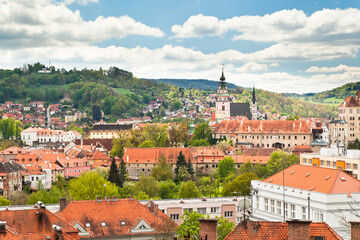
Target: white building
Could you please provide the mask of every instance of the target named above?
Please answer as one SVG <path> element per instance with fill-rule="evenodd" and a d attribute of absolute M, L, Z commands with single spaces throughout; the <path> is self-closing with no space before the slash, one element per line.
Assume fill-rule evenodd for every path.
<path fill-rule="evenodd" d="M 352 175 L 356 178 L 360 178 L 359 166 L 360 164 L 360 150 L 348 149 L 345 153 L 343 148 L 331 147 L 329 148 L 321 148 L 319 153 L 304 153 L 300 154 L 300 164 L 304 165 L 313 166 L 317 166 L 327 168 L 337 169 L 341 169 Z"/>
<path fill-rule="evenodd" d="M 360 181 L 340 170 L 300 165 L 294 165 L 262 181 L 254 179 L 251 183 L 253 193 L 253 209 L 252 220 L 279 221 L 284 221 L 284 219 L 299 219 L 310 220 L 314 222 L 325 222 L 329 225 L 340 235 L 345 239 L 350 239 L 350 227 L 345 226 L 341 219 L 344 217 L 349 221 L 358 221 L 354 214 L 354 211 L 360 213 Z M 354 207 L 355 211 L 350 209 L 350 205 Z"/>
<path fill-rule="evenodd" d="M 243 196 L 239 197 L 224 197 L 202 198 L 175 199 L 153 200 L 153 202 L 158 205 L 159 209 L 178 224 L 181 224 L 183 221 L 181 217 L 185 211 L 195 211 L 202 214 L 207 215 L 211 218 L 219 217 L 222 216 L 226 219 L 237 224 L 243 219 L 244 214 L 243 210 L 245 206 L 246 211 L 250 208 L 250 204 L 251 200 L 249 198 L 245 198 L 245 204 L 244 203 L 244 197 Z"/>
<path fill-rule="evenodd" d="M 31 182 L 30 187 L 31 189 L 35 190 L 39 190 L 39 181 L 43 185 L 45 189 L 50 189 L 52 185 L 51 178 L 51 169 L 45 169 L 47 170 L 42 169 L 37 166 L 26 166 L 27 174 L 25 181 L 27 181 Z"/>
<path fill-rule="evenodd" d="M 66 131 L 60 130 L 55 130 L 44 128 L 35 128 L 31 127 L 31 128 L 26 129 L 21 132 L 21 139 L 26 145 L 30 145 L 31 146 L 35 143 L 56 143 L 71 142 L 75 141 L 77 139 L 82 139 L 82 135 L 78 132 L 75 130 Z"/>

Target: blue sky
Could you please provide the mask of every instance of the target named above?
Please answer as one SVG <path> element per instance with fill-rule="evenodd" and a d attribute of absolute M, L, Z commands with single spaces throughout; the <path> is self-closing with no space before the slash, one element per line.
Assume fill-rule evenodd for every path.
<path fill-rule="evenodd" d="M 222 64 L 224 64 L 227 81 L 249 88 L 253 83 L 258 88 L 279 92 L 317 92 L 333 88 L 346 83 L 360 80 L 359 52 L 360 42 L 360 1 L 330 1 L 260 0 L 247 1 L 239 0 L 209 1 L 201 0 L 186 0 L 182 1 L 168 0 L 155 1 L 143 0 L 132 1 L 116 0 L 6 0 L 0 3 L 0 51 L 0 68 L 12 68 L 39 61 L 46 64 L 50 60 L 58 68 L 96 69 L 116 66 L 133 72 L 135 76 L 147 78 L 186 78 L 193 79 L 204 78 L 214 80 L 219 78 Z"/>

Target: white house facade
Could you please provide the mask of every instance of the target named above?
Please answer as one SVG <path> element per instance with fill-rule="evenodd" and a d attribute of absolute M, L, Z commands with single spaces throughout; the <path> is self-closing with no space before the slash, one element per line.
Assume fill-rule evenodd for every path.
<path fill-rule="evenodd" d="M 253 204 L 252 209 L 252 220 L 263 221 L 283 221 L 289 219 L 293 219 L 310 220 L 314 222 L 325 222 L 329 225 L 340 235 L 345 239 L 350 239 L 350 227 L 344 225 L 344 217 L 348 221 L 359 221 L 353 211 L 360 213 L 360 181 L 347 174 L 340 170 L 315 167 L 311 166 L 293 165 L 285 170 L 284 175 L 285 189 L 282 184 L 283 172 L 278 173 L 262 181 L 258 180 L 252 180 L 251 185 L 253 192 L 252 200 Z M 355 208 L 351 209 L 350 205 Z"/>

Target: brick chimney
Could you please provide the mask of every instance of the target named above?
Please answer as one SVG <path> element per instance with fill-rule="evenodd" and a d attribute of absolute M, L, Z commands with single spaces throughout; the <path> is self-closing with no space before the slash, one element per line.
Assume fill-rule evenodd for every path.
<path fill-rule="evenodd" d="M 67 205 L 67 198 L 63 197 L 62 197 L 60 199 L 60 205 L 59 203 L 60 207 L 60 212 L 64 210 Z"/>
<path fill-rule="evenodd" d="M 351 225 L 351 239 L 354 240 L 360 240 L 360 222 L 358 221 L 351 221 L 349 222 Z"/>
<path fill-rule="evenodd" d="M 288 227 L 288 240 L 305 240 L 310 239 L 310 225 L 311 221 L 305 220 L 289 220 L 287 221 Z"/>
<path fill-rule="evenodd" d="M 200 240 L 217 240 L 217 219 L 201 219 L 203 218 L 197 220 L 200 222 L 200 232 L 199 237 L 200 235 Z"/>

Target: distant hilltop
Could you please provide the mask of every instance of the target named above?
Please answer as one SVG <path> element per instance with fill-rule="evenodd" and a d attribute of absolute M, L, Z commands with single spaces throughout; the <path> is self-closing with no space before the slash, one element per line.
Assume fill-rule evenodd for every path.
<path fill-rule="evenodd" d="M 177 86 L 178 87 L 182 87 L 187 89 L 191 87 L 195 89 L 210 90 L 216 90 L 218 87 L 218 81 L 202 79 L 148 79 L 150 80 L 158 82 Z M 240 86 L 230 83 L 228 83 L 228 88 L 235 89 Z"/>

